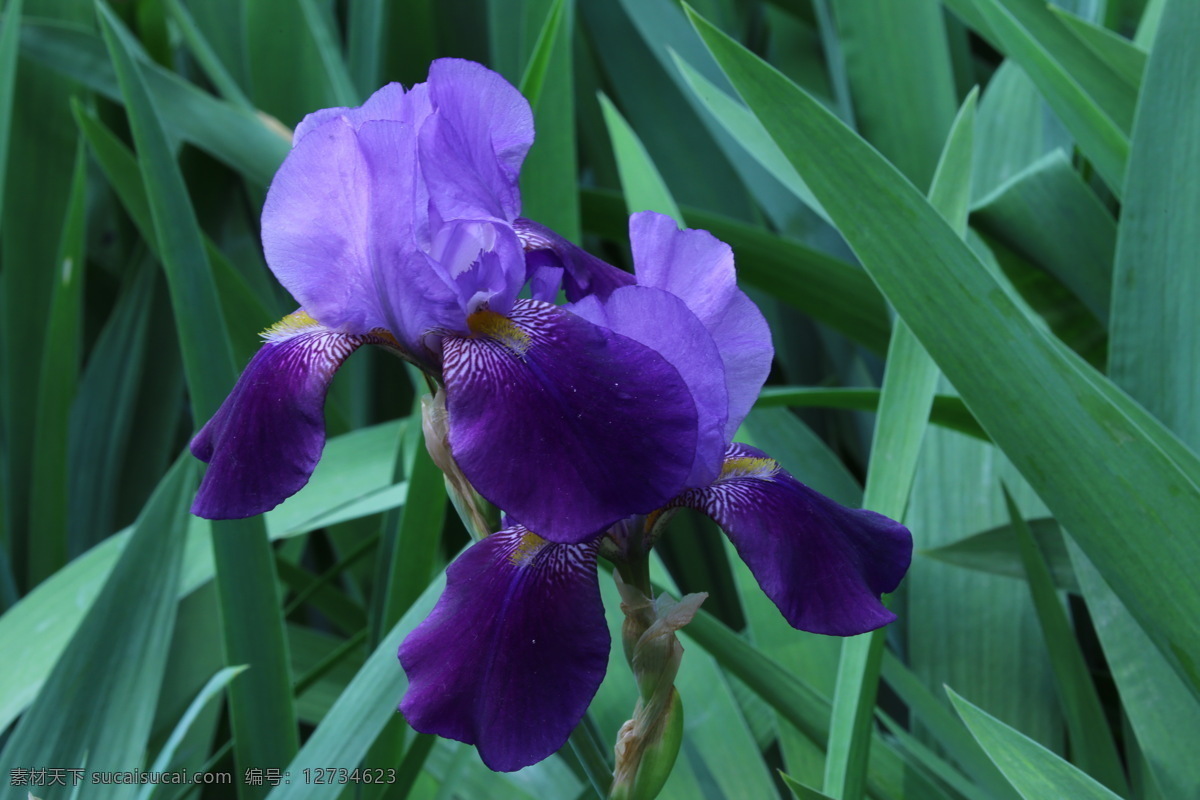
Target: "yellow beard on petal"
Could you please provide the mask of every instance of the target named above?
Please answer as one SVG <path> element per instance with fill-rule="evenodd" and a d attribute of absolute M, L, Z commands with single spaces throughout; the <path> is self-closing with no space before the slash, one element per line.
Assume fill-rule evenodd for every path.
<path fill-rule="evenodd" d="M 500 343 L 519 357 L 524 356 L 532 344 L 530 335 L 519 327 L 506 316 L 486 309 L 480 309 L 469 315 L 467 319 L 468 326 L 472 333 Z"/>
<path fill-rule="evenodd" d="M 533 532 L 526 531 L 522 536 L 518 544 L 509 555 L 509 560 L 514 566 L 521 567 L 527 565 L 548 542 Z"/>
<path fill-rule="evenodd" d="M 304 310 L 300 309 L 290 314 L 262 331 L 259 335 L 267 341 L 274 341 L 285 340 L 320 326 L 318 322 Z"/>
<path fill-rule="evenodd" d="M 778 462 L 771 458 L 751 457 L 737 457 L 725 461 L 722 466 L 722 472 L 719 479 L 728 479 L 744 477 L 767 479 L 775 475 L 780 469 Z"/>

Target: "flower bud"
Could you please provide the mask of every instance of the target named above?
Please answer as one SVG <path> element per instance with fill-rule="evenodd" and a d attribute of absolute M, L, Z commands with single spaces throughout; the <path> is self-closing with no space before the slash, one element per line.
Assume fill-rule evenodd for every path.
<path fill-rule="evenodd" d="M 643 726 L 646 722 L 643 703 L 639 700 L 635 716 L 622 726 L 615 749 L 616 761 L 613 786 L 610 795 L 611 800 L 654 800 L 667 781 L 680 749 L 683 733 L 683 705 L 677 691 L 671 686 L 667 699 L 651 730 L 644 730 Z"/>
<path fill-rule="evenodd" d="M 652 600 L 641 590 L 624 581 L 618 570 L 614 575 L 622 600 L 621 607 L 625 617 L 622 629 L 622 640 L 626 656 L 638 685 L 639 695 L 633 718 L 622 727 L 615 747 L 616 766 L 611 797 L 632 800 L 649 800 L 657 795 L 669 775 L 680 747 L 683 715 L 682 703 L 673 685 L 682 658 L 683 648 L 674 634 L 691 620 L 708 594 L 688 594 L 678 602 L 664 594 Z"/>

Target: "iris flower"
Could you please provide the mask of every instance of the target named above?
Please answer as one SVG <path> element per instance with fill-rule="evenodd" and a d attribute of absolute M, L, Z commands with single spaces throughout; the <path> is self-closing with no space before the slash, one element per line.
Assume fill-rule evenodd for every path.
<path fill-rule="evenodd" d="M 425 370 L 445 401 L 449 455 L 475 490 L 506 512 L 507 527 L 472 546 L 449 568 L 446 590 L 431 614 L 403 643 L 399 656 L 411 682 L 401 708 L 416 729 L 473 743 L 493 770 L 516 770 L 554 753 L 581 717 L 603 677 L 609 644 L 595 571 L 599 554 L 652 539 L 676 508 L 693 507 L 716 519 L 791 625 L 837 636 L 867 631 L 891 621 L 878 596 L 895 588 L 908 566 L 912 541 L 903 526 L 871 512 L 846 509 L 800 484 L 765 453 L 731 441 L 766 377 L 772 358 L 769 330 L 759 310 L 737 287 L 730 248 L 703 231 L 679 231 L 670 219 L 650 213 L 633 216 L 631 233 L 636 275 L 617 270 L 520 215 L 519 170 L 534 135 L 529 105 L 510 84 L 478 64 L 447 58 L 433 63 L 425 84 L 384 87 L 360 107 L 319 110 L 297 125 L 291 151 L 271 184 L 261 222 L 266 262 L 301 308 L 264 332 L 265 341 L 222 406 L 191 442 L 194 454 L 210 464 L 192 510 L 209 518 L 245 517 L 271 509 L 305 485 L 324 448 L 324 398 L 336 369 L 362 344 L 378 345 Z"/>
<path fill-rule="evenodd" d="M 694 315 L 671 290 L 631 285 L 632 277 L 574 249 L 540 225 L 521 218 L 518 173 L 534 135 L 530 105 L 504 78 L 473 62 L 445 59 L 432 63 L 427 82 L 406 90 L 397 83 L 384 87 L 358 108 L 332 108 L 310 114 L 296 127 L 292 149 L 271 184 L 261 222 L 266 263 L 302 308 L 263 333 L 265 341 L 220 409 L 192 440 L 192 453 L 210 464 L 192 510 L 208 518 L 245 517 L 268 510 L 303 487 L 320 457 L 325 438 L 323 404 L 333 374 L 349 355 L 365 343 L 380 346 L 425 369 L 445 393 L 451 454 L 474 488 L 516 522 L 556 541 L 580 542 L 631 514 L 650 513 L 689 487 L 704 485 L 717 476 L 726 425 L 724 369 L 714 346 L 691 347 L 681 340 L 708 336 Z M 559 285 L 580 302 L 565 307 L 552 304 Z"/>
<path fill-rule="evenodd" d="M 757 308 L 737 287 L 730 248 L 703 231 L 679 231 L 671 219 L 645 212 L 632 217 L 630 226 L 636 276 L 620 277 L 548 232 L 527 230 L 526 237 L 540 241 L 548 268 L 560 269 L 576 312 L 598 323 L 623 324 L 646 310 L 637 305 L 652 293 L 666 293 L 679 301 L 671 324 L 643 315 L 645 326 L 657 327 L 674 363 L 715 366 L 701 392 L 702 430 L 721 432 L 715 450 L 699 450 L 689 485 L 648 514 L 637 513 L 581 539 L 554 536 L 527 524 L 513 524 L 471 546 L 448 568 L 446 589 L 431 613 L 405 640 L 398 654 L 410 682 L 400 708 L 415 729 L 476 745 L 484 764 L 497 771 L 516 770 L 545 758 L 562 746 L 585 712 L 604 676 L 610 643 L 597 578 L 597 558 L 606 547 L 621 551 L 636 533 L 638 541 L 652 540 L 671 511 L 685 506 L 706 513 L 725 531 L 761 586 L 792 627 L 816 633 L 844 636 L 870 631 L 895 619 L 878 597 L 897 588 L 911 560 L 911 535 L 901 524 L 871 511 L 847 509 L 799 482 L 763 451 L 730 441 L 762 385 L 772 358 L 769 330 Z M 643 442 L 626 439 L 624 445 L 652 459 L 656 453 Z"/>

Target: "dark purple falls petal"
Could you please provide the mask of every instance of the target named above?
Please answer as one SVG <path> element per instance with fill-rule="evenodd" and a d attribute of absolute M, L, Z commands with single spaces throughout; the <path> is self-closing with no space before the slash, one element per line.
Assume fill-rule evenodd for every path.
<path fill-rule="evenodd" d="M 410 683 L 399 708 L 414 729 L 475 745 L 484 763 L 495 771 L 513 771 L 545 759 L 561 747 L 584 714 L 605 674 L 610 641 L 596 575 L 597 542 L 572 545 L 550 543 L 518 526 L 500 531 L 473 545 L 448 568 L 446 589 L 431 613 L 402 643 L 398 655 Z"/>
<path fill-rule="evenodd" d="M 376 335 L 350 335 L 327 329 L 299 310 L 263 333 L 266 341 L 243 372 L 231 393 L 214 415 L 194 437 L 189 448 L 197 458 L 209 464 L 191 512 L 209 519 L 244 518 L 268 511 L 301 489 L 307 482 L 320 457 L 325 440 L 324 407 L 326 392 L 335 371 L 353 351 L 366 342 L 386 343 Z"/>
<path fill-rule="evenodd" d="M 856 635 L 887 625 L 896 618 L 880 601 L 878 595 L 896 590 L 911 561 L 912 536 L 903 525 L 875 512 L 846 508 L 795 480 L 764 452 L 737 442 L 727 450 L 722 476 L 709 487 L 686 492 L 672 504 L 698 508 L 723 528 L 765 592 L 793 627 L 815 633 L 843 636 Z"/>
<path fill-rule="evenodd" d="M 681 373 L 654 349 L 545 302 L 518 299 L 508 317 L 482 310 L 468 318 L 474 338 L 446 337 L 443 347 L 450 450 L 471 485 L 515 520 L 554 542 L 580 542 L 627 516 L 659 509 L 684 489 L 695 459 L 699 427 L 696 404 Z"/>

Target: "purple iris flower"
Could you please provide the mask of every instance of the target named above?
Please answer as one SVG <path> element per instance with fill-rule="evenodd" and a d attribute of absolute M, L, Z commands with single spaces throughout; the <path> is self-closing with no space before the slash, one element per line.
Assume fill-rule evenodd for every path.
<path fill-rule="evenodd" d="M 432 63 L 426 84 L 385 86 L 360 107 L 327 109 L 308 115 L 295 130 L 293 147 L 271 184 L 262 218 L 263 247 L 270 268 L 302 308 L 263 333 L 266 340 L 223 405 L 192 441 L 192 453 L 210 464 L 192 510 L 208 518 L 245 517 L 268 510 L 303 487 L 314 469 L 325 443 L 323 404 L 333 373 L 363 343 L 382 346 L 426 370 L 445 392 L 450 452 L 473 488 L 519 523 L 556 542 L 583 542 L 624 517 L 657 509 L 687 488 L 705 485 L 716 477 L 726 436 L 727 371 L 705 328 L 680 295 L 656 284 L 629 287 L 633 277 L 576 253 L 562 265 L 553 248 L 565 244 L 547 230 L 520 218 L 518 172 L 533 138 L 532 114 L 526 100 L 500 76 L 475 63 L 447 58 Z M 570 307 L 551 303 L 560 284 L 581 302 Z"/>
<path fill-rule="evenodd" d="M 527 525 L 513 524 L 473 545 L 448 568 L 446 589 L 428 618 L 406 638 L 398 654 L 410 682 L 400 708 L 415 729 L 476 745 L 484 763 L 494 770 L 512 771 L 542 760 L 562 746 L 587 709 L 604 676 L 610 644 L 595 566 L 604 546 L 626 541 L 631 530 L 650 540 L 667 513 L 686 506 L 707 514 L 725 531 L 763 589 L 793 627 L 817 633 L 844 636 L 871 631 L 895 619 L 878 597 L 897 588 L 911 560 L 911 535 L 901 524 L 871 511 L 847 509 L 802 484 L 760 450 L 730 441 L 766 378 L 772 356 L 769 330 L 758 308 L 737 287 L 730 248 L 704 231 L 679 231 L 670 218 L 642 212 L 630 224 L 636 279 L 596 260 L 535 225 L 522 223 L 522 236 L 539 256 L 538 266 L 563 283 L 575 313 L 600 324 L 636 329 L 676 363 L 711 368 L 697 404 L 706 416 L 700 428 L 719 432 L 717 452 L 698 454 L 690 484 L 648 515 L 634 514 L 581 540 L 556 542 Z M 666 325 L 639 305 L 662 293 L 679 300 L 679 316 Z M 645 453 L 641 443 L 628 440 L 625 445 Z"/>

